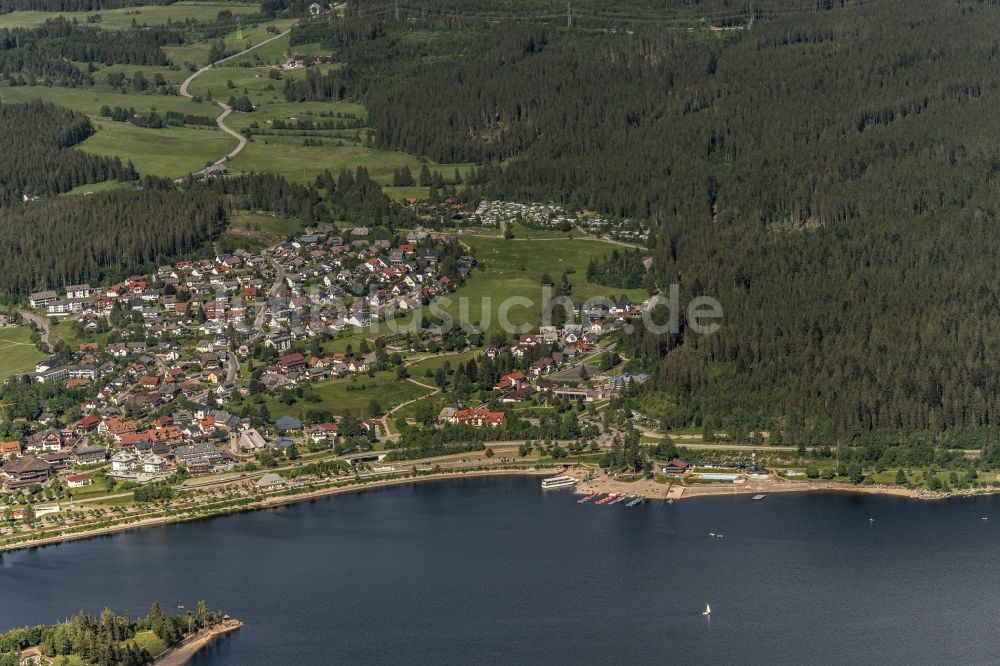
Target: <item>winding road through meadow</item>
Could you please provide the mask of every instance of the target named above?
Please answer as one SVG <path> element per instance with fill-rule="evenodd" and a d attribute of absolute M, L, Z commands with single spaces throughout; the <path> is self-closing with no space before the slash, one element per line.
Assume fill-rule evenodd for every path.
<path fill-rule="evenodd" d="M 191 74 L 181 85 L 179 91 L 181 96 L 191 99 L 193 98 L 188 89 L 191 82 L 201 74 L 210 69 L 225 62 L 243 55 L 280 38 L 288 34 L 291 30 L 286 30 L 242 51 L 205 66 Z M 218 100 L 217 105 L 222 108 L 222 113 L 217 117 L 216 122 L 219 128 L 224 132 L 237 139 L 238 145 L 230 152 L 218 160 L 214 164 L 218 165 L 238 155 L 243 149 L 247 142 L 246 138 L 226 125 L 224 121 L 234 110 L 228 105 Z"/>

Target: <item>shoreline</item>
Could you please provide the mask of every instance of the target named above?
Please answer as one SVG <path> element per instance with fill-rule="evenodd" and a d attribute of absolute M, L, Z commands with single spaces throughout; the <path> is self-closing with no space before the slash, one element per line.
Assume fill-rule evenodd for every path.
<path fill-rule="evenodd" d="M 235 619 L 226 619 L 188 638 L 154 658 L 153 665 L 158 666 L 183 666 L 198 652 L 218 638 L 226 635 L 243 627 L 243 623 Z"/>
<path fill-rule="evenodd" d="M 424 482 L 449 480 L 473 476 L 478 477 L 507 476 L 549 476 L 557 474 L 559 470 L 526 468 L 501 470 L 477 470 L 466 472 L 452 472 L 376 480 L 371 482 L 337 487 L 329 487 L 292 495 L 265 497 L 250 506 L 235 507 L 230 510 L 210 515 L 188 515 L 157 517 L 119 525 L 115 525 L 69 534 L 47 537 L 11 544 L 0 545 L 0 554 L 110 535 L 123 532 L 151 527 L 197 521 L 299 503 L 329 496 Z"/>
<path fill-rule="evenodd" d="M 937 501 L 957 498 L 995 495 L 1000 489 L 990 488 L 944 492 L 935 492 L 892 486 L 853 486 L 823 481 L 796 482 L 771 479 L 763 480 L 749 480 L 741 484 L 701 484 L 685 486 L 659 483 L 649 479 L 634 481 L 621 481 L 605 477 L 590 479 L 582 477 L 580 468 L 562 472 L 580 479 L 572 491 L 578 495 L 613 492 L 644 495 L 647 500 L 672 501 L 729 495 L 745 495 L 811 492 L 832 492 L 892 496 L 924 501 Z M 0 546 L 0 554 L 111 535 L 132 530 L 203 520 L 300 503 L 331 496 L 410 484 L 451 480 L 469 477 L 530 476 L 551 476 L 559 473 L 560 469 L 513 468 L 500 470 L 456 471 L 376 480 L 365 483 L 323 488 L 291 495 L 264 496 L 251 505 L 235 507 L 208 515 L 185 515 L 156 517 L 69 534 L 41 538 Z"/>
<path fill-rule="evenodd" d="M 678 485 L 658 483 L 650 479 L 635 481 L 621 481 L 604 476 L 592 479 L 581 478 L 578 469 L 567 473 L 581 479 L 574 489 L 575 494 L 582 495 L 594 493 L 619 493 L 642 494 L 648 499 L 676 500 L 733 495 L 759 495 L 811 492 L 831 492 L 900 497 L 923 501 L 938 501 L 958 498 L 979 497 L 997 494 L 1000 490 L 996 488 L 982 488 L 944 492 L 922 490 L 896 486 L 874 485 L 850 485 L 827 481 L 792 481 L 772 479 L 746 479 L 743 483 Z"/>

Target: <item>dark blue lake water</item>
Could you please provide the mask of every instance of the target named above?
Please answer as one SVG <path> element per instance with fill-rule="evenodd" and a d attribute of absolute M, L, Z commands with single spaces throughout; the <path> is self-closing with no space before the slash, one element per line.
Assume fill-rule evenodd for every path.
<path fill-rule="evenodd" d="M 541 491 L 535 478 L 489 478 L 419 484 L 339 496 L 277 509 L 139 531 L 4 555 L 0 561 L 0 628 L 58 620 L 80 609 L 144 613 L 155 599 L 168 609 L 202 599 L 245 621 L 246 627 L 198 655 L 192 664 L 463 663 L 719 663 L 738 659 L 750 664 L 872 662 L 994 664 L 1000 661 L 1000 633 L 995 628 L 1000 599 L 1000 497 L 927 504 L 893 497 L 791 494 L 754 502 L 747 496 L 710 498 L 632 508 L 578 505 L 569 491 Z M 709 621 L 700 614 L 708 602 L 714 611 Z"/>

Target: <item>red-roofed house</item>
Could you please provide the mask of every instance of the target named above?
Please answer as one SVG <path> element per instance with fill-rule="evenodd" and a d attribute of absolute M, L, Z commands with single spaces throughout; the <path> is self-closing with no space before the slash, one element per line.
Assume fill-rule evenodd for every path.
<path fill-rule="evenodd" d="M 502 412 L 494 412 L 484 407 L 472 409 L 464 409 L 456 411 L 453 417 L 453 421 L 474 427 L 481 427 L 485 425 L 492 427 L 497 427 L 503 424 L 505 420 L 505 414 Z"/>
<path fill-rule="evenodd" d="M 6 442 L 0 442 L 0 458 L 7 460 L 20 457 L 22 450 L 21 441 L 8 441 Z"/>
<path fill-rule="evenodd" d="M 283 370 L 289 370 L 306 367 L 307 361 L 301 353 L 294 353 L 280 358 L 279 357 L 278 364 Z"/>
<path fill-rule="evenodd" d="M 501 376 L 496 388 L 503 390 L 514 388 L 519 388 L 526 382 L 526 377 L 523 372 L 518 371 Z"/>
<path fill-rule="evenodd" d="M 66 481 L 69 488 L 77 488 L 89 486 L 93 483 L 91 474 L 87 473 L 82 473 L 67 477 Z"/>
<path fill-rule="evenodd" d="M 141 377 L 139 381 L 140 385 L 144 388 L 151 389 L 155 388 L 159 385 L 160 381 L 159 377 L 150 375 Z"/>

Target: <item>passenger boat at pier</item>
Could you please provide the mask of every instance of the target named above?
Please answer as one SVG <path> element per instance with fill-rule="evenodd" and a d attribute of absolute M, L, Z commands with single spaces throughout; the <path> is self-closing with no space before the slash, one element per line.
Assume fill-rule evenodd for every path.
<path fill-rule="evenodd" d="M 572 486 L 579 482 L 577 478 L 563 475 L 544 479 L 540 482 L 543 489 L 550 489 L 568 487 Z"/>

